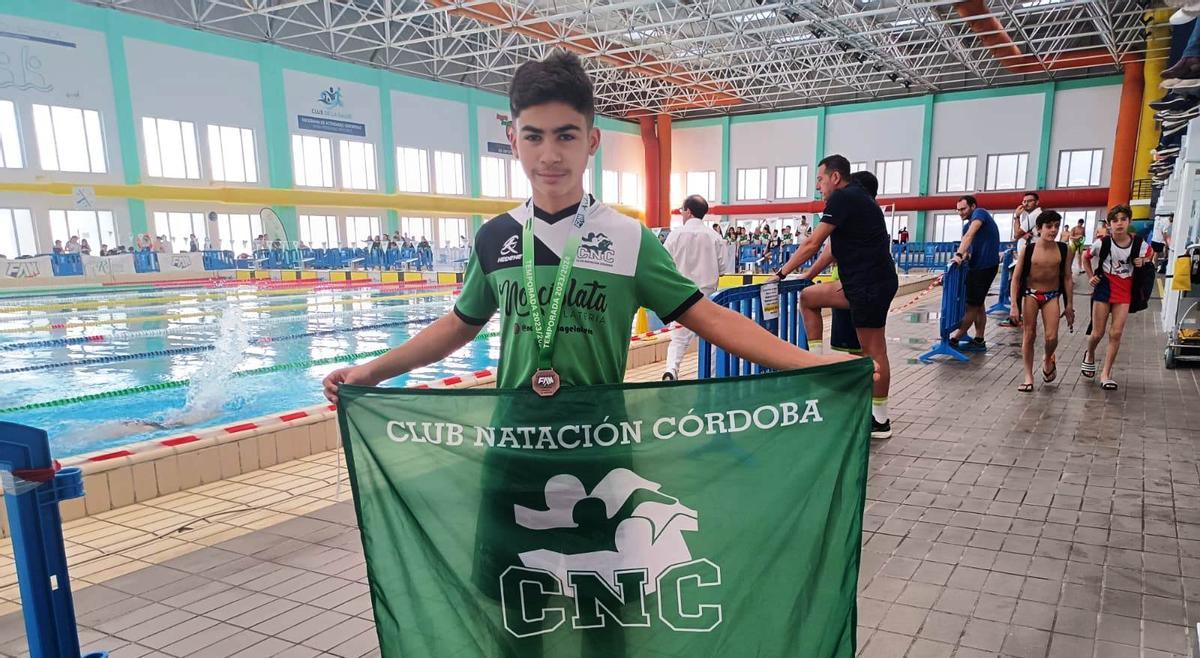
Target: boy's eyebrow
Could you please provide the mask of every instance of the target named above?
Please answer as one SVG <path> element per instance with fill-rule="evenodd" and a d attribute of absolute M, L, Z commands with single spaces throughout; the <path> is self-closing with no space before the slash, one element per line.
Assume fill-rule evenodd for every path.
<path fill-rule="evenodd" d="M 575 124 L 565 124 L 552 130 L 556 134 L 561 134 L 574 131 L 582 131 L 581 127 Z M 525 124 L 520 130 L 524 133 L 528 133 L 540 135 L 546 133 L 543 129 Z"/>

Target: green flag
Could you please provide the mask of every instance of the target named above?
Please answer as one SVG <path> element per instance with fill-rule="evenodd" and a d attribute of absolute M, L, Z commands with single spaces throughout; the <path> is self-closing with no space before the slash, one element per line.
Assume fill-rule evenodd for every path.
<path fill-rule="evenodd" d="M 504 656 L 521 657 L 724 656 L 853 657 L 855 649 L 855 601 L 868 453 L 872 362 L 868 358 L 805 370 L 699 382 L 571 387 L 546 400 L 527 390 L 429 390 L 341 387 L 339 417 L 365 553 L 378 633 L 383 656 Z"/>

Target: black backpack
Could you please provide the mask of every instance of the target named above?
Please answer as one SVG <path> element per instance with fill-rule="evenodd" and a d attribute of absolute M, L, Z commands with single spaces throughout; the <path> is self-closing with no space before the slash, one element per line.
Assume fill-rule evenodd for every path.
<path fill-rule="evenodd" d="M 1132 261 L 1142 253 L 1143 239 L 1141 235 L 1135 234 L 1132 238 L 1129 261 L 1133 271 L 1131 285 L 1131 298 L 1129 312 L 1134 313 L 1146 309 L 1153 292 L 1156 275 L 1153 263 L 1148 261 L 1140 267 L 1132 267 Z M 1112 242 L 1111 237 L 1107 236 L 1103 238 L 1099 258 L 1099 266 L 1097 273 L 1102 275 L 1105 263 L 1110 255 Z"/>

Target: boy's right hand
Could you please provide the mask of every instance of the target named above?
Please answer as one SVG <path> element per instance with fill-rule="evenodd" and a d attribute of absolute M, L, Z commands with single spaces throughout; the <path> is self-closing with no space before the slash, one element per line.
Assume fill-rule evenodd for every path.
<path fill-rule="evenodd" d="M 334 370 L 323 379 L 323 392 L 326 399 L 335 404 L 338 402 L 337 391 L 339 384 L 363 385 L 370 386 L 378 384 L 369 374 L 364 366 L 352 366 Z"/>

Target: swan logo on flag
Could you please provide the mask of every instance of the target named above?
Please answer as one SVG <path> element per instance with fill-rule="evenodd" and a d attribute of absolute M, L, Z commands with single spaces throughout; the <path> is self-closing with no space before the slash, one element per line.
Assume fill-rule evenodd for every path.
<path fill-rule="evenodd" d="M 545 484 L 546 510 L 536 510 L 518 505 L 514 506 L 516 522 L 523 527 L 534 530 L 578 529 L 606 539 L 606 543 L 589 552 L 565 554 L 543 549 L 520 553 L 523 566 L 552 572 L 563 584 L 569 582 L 568 573 L 573 572 L 597 572 L 613 589 L 620 589 L 616 573 L 637 569 L 647 571 L 646 594 L 655 593 L 658 577 L 672 565 L 689 562 L 692 558 L 683 533 L 699 531 L 698 513 L 675 498 L 661 493 L 661 486 L 623 467 L 611 471 L 588 493 L 578 478 L 569 474 L 554 475 Z"/>

